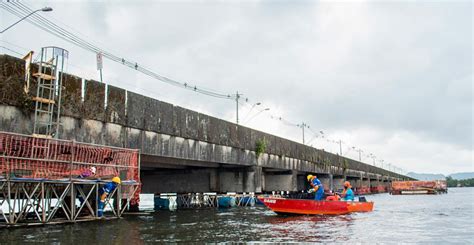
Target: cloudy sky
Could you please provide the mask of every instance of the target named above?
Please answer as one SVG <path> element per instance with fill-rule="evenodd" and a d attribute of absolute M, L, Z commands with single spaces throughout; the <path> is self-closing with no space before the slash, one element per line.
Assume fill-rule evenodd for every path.
<path fill-rule="evenodd" d="M 315 147 L 334 152 L 339 152 L 339 145 L 333 141 L 343 140 L 342 151 L 345 156 L 358 159 L 359 155 L 352 147 L 363 150 L 362 160 L 372 164 L 375 160 L 367 156 L 372 153 L 378 166 L 389 163 L 408 171 L 449 174 L 464 171 L 474 171 L 472 142 L 473 138 L 473 3 L 468 1 L 248 1 L 44 1 L 22 1 L 23 4 L 33 9 L 49 6 L 55 10 L 41 15 L 101 48 L 172 79 L 227 94 L 239 92 L 249 101 L 240 104 L 240 117 L 244 125 L 301 142 L 302 129 L 290 124 L 307 123 L 311 128 L 306 130 L 306 141 Z M 104 80 L 109 84 L 231 121 L 235 121 L 235 101 L 215 98 L 171 86 L 109 60 L 104 61 Z M 70 51 L 68 72 L 87 78 L 99 79 L 94 54 L 50 34 L 25 21 L 17 25 L 0 36 L 1 52 L 17 56 L 31 50 L 38 52 L 42 46 L 60 46 Z M 19 18 L 0 8 L 2 29 Z M 325 138 L 315 135 L 323 130 Z M 2 4 L 14 6 L 2 0 Z"/>

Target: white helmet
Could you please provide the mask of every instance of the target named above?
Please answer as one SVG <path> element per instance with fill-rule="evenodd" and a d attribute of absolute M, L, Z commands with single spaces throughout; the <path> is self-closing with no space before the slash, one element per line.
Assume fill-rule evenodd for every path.
<path fill-rule="evenodd" d="M 91 173 L 95 175 L 96 173 L 96 167 L 93 166 L 91 167 L 90 168 Z"/>

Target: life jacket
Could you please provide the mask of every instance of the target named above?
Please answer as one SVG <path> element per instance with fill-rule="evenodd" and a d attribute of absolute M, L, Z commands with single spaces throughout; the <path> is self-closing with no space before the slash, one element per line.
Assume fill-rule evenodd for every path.
<path fill-rule="evenodd" d="M 326 199 L 326 201 L 337 201 L 337 197 L 335 196 L 328 196 Z"/>

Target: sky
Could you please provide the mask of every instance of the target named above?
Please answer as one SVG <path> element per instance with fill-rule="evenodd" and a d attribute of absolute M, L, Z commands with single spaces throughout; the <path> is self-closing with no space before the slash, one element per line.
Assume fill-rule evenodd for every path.
<path fill-rule="evenodd" d="M 310 126 L 305 129 L 305 140 L 308 145 L 339 154 L 341 140 L 342 155 L 359 160 L 359 151 L 363 162 L 386 168 L 395 166 L 407 172 L 436 173 L 474 172 L 473 129 L 473 1 L 21 1 L 33 10 L 49 5 L 54 11 L 39 14 L 98 47 L 174 80 L 225 94 L 243 93 L 239 110 L 240 120 L 243 125 L 300 142 L 303 130 L 295 125 L 304 123 Z M 235 101 L 211 97 L 166 84 L 115 62 L 104 59 L 103 78 L 106 83 L 233 122 L 237 119 Z M 24 20 L 0 36 L 0 52 L 20 57 L 31 49 L 38 54 L 41 47 L 55 45 L 70 51 L 67 72 L 86 78 L 99 80 L 99 73 L 96 69 L 96 55 L 50 34 Z M 17 20 L 17 17 L 0 8 L 0 28 L 4 28 Z M 2 4 L 12 4 L 2 0 Z"/>

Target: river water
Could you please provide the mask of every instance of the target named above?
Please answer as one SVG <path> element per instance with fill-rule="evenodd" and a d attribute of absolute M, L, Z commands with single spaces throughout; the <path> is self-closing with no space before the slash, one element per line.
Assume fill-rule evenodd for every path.
<path fill-rule="evenodd" d="M 374 212 L 368 213 L 359 213 L 337 216 L 279 216 L 262 206 L 250 207 L 237 207 L 229 209 L 211 209 L 167 211 L 160 211 L 150 215 L 130 215 L 118 220 L 102 221 L 63 225 L 53 225 L 41 227 L 6 229 L 0 230 L 0 244 L 18 244 L 42 242 L 53 244 L 138 244 L 174 242 L 188 243 L 193 242 L 201 243 L 208 242 L 310 242 L 333 243 L 439 243 L 473 244 L 474 240 L 474 188 L 450 188 L 448 194 L 440 195 L 394 196 L 387 194 L 368 195 L 367 199 L 375 202 Z"/>

